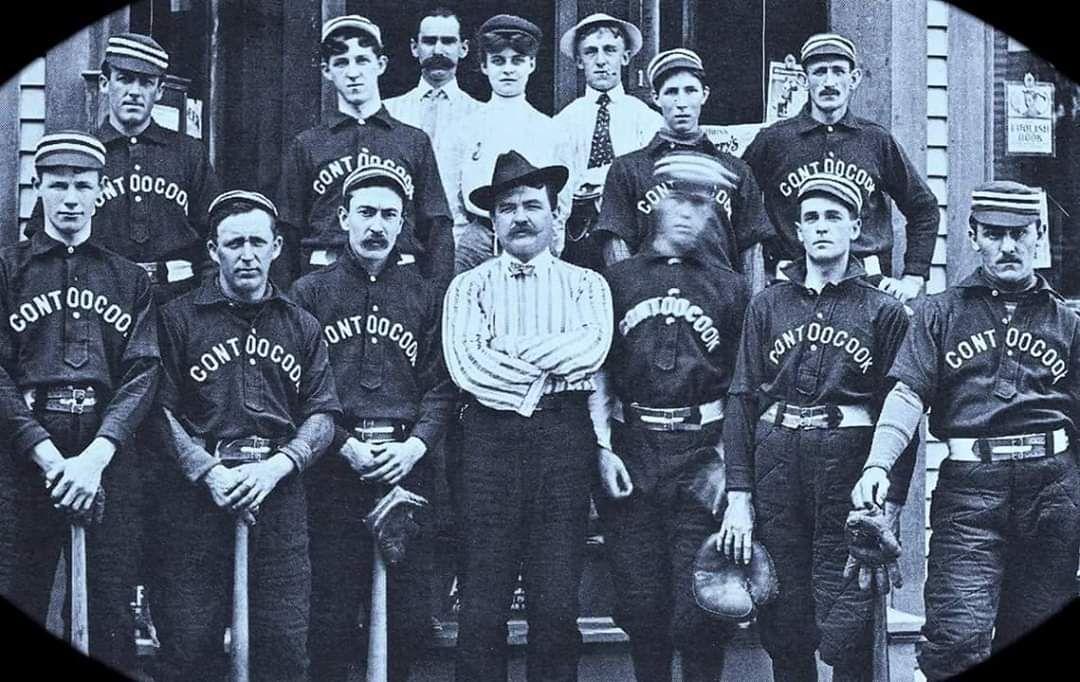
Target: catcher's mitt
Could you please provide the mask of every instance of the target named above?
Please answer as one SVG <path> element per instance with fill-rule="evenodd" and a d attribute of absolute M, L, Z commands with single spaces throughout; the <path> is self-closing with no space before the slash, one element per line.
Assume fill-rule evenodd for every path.
<path fill-rule="evenodd" d="M 427 499 L 396 485 L 391 491 L 381 498 L 374 508 L 364 519 L 365 524 L 374 537 L 384 560 L 388 564 L 395 564 L 404 559 L 408 542 L 421 529 L 417 513 L 428 505 Z"/>
<path fill-rule="evenodd" d="M 843 574 L 846 580 L 858 574 L 859 589 L 867 590 L 873 581 L 880 593 L 888 593 L 890 583 L 898 588 L 904 584 L 897 560 L 901 553 L 901 546 L 884 513 L 878 509 L 856 510 L 849 513 L 845 526 L 849 544 L 849 555 Z"/>
<path fill-rule="evenodd" d="M 717 549 L 718 533 L 709 536 L 699 549 L 695 559 L 693 576 L 695 600 L 699 607 L 712 615 L 723 619 L 741 622 L 752 620 L 758 607 L 767 603 L 779 593 L 774 564 L 764 546 L 757 542 L 753 542 L 751 561 L 746 567 L 735 563 Z"/>

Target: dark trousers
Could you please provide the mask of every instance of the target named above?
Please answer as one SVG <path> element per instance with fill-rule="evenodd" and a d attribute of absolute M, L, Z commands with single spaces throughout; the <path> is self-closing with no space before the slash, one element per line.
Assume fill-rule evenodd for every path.
<path fill-rule="evenodd" d="M 138 475 L 131 447 L 120 447 L 103 474 L 102 483 L 106 498 L 103 522 L 87 527 L 86 536 L 89 647 L 91 656 L 116 669 L 132 674 L 135 670 L 134 620 L 130 604 L 133 600 L 138 527 L 136 523 L 139 496 Z M 0 453 L 0 594 L 44 626 L 47 617 L 51 591 L 61 550 L 66 555 L 70 574 L 70 524 L 62 513 L 54 509 L 39 467 L 4 448 Z M 95 438 L 100 419 L 92 411 L 80 415 L 52 412 L 39 412 L 37 418 L 50 434 L 54 443 L 65 457 L 77 455 Z M 70 614 L 70 590 L 68 585 L 64 614 Z"/>
<path fill-rule="evenodd" d="M 1074 450 L 1037 460 L 984 463 L 944 461 L 931 502 L 931 534 L 925 587 L 926 623 L 922 631 L 927 640 L 919 655 L 919 664 L 928 679 L 941 679 L 957 674 L 987 658 L 994 651 L 1009 644 L 1064 607 L 1076 594 L 1076 577 L 1080 547 L 1080 478 Z"/>
<path fill-rule="evenodd" d="M 366 625 L 370 609 L 374 539 L 362 522 L 388 488 L 380 484 L 364 482 L 337 453 L 328 452 L 304 474 L 309 502 L 310 551 L 312 570 L 312 617 L 308 641 L 313 680 L 342 681 L 348 679 L 350 667 L 359 664 L 366 656 L 368 632 Z M 410 540 L 403 561 L 388 567 L 388 660 L 390 681 L 404 682 L 408 677 L 412 662 L 420 653 L 430 626 L 431 546 L 428 531 Z M 430 500 L 431 467 L 426 455 L 399 485 Z"/>
<path fill-rule="evenodd" d="M 690 492 L 696 478 L 708 462 L 719 457 L 712 446 L 720 439 L 720 421 L 697 432 L 660 432 L 629 428 L 616 429 L 614 447 L 629 469 L 635 488 L 630 497 L 612 501 L 601 491 L 595 496 L 604 531 L 605 546 L 611 566 L 617 598 L 615 621 L 629 635 L 636 679 L 640 682 L 670 682 L 673 650 L 678 648 L 683 663 L 683 680 L 718 680 L 723 668 L 725 645 L 735 631 L 733 625 L 712 618 L 696 604 L 693 594 L 693 561 L 705 538 L 720 528 L 710 509 Z"/>
<path fill-rule="evenodd" d="M 184 482 L 178 471 L 171 471 L 173 485 L 162 502 L 155 555 L 161 562 L 155 566 L 150 598 L 161 647 L 155 659 L 154 680 L 219 680 L 226 674 L 228 659 L 223 647 L 223 634 L 231 619 L 235 522 L 232 514 L 216 507 L 203 483 Z M 249 529 L 248 580 L 250 665 L 252 680 L 308 680 L 307 638 L 310 583 L 305 495 L 300 479 L 294 474 L 281 481 L 260 506 L 256 524 Z"/>
<path fill-rule="evenodd" d="M 604 271 L 603 252 L 604 236 L 593 230 L 599 217 L 595 199 L 574 201 L 571 214 L 566 223 L 566 239 L 561 258 L 570 263 L 600 272 Z"/>
<path fill-rule="evenodd" d="M 842 574 L 849 550 L 843 527 L 851 507 L 850 492 L 859 478 L 872 437 L 872 427 L 796 430 L 758 421 L 756 432 L 754 498 L 757 536 L 774 559 L 779 585 L 779 597 L 761 609 L 758 620 L 762 642 L 773 660 L 774 680 L 817 680 L 814 649 L 820 649 L 821 658 L 847 679 L 869 675 L 872 637 L 872 592 L 859 590 L 856 577 L 846 581 Z"/>
<path fill-rule="evenodd" d="M 581 640 L 577 620 L 591 477 L 594 464 L 595 441 L 585 404 L 566 400 L 562 409 L 543 410 L 526 419 L 512 412 L 496 411 L 472 403 L 464 410 L 460 500 L 465 543 L 466 571 L 462 582 L 455 678 L 462 682 L 484 682 L 507 679 L 507 620 L 518 569 L 523 562 L 528 624 L 527 679 L 531 681 L 576 680 Z"/>

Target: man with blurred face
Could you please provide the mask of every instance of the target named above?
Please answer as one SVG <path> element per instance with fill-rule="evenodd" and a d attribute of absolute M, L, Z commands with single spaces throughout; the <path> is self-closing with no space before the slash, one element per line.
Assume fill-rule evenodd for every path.
<path fill-rule="evenodd" d="M 779 585 L 778 598 L 761 609 L 758 619 L 763 645 L 772 657 L 773 677 L 778 682 L 816 681 L 815 649 L 838 681 L 870 680 L 872 593 L 860 591 L 858 581 L 842 576 L 849 549 L 843 526 L 850 510 L 849 493 L 865 462 L 878 409 L 889 388 L 884 377 L 908 326 L 908 315 L 901 303 L 867 283 L 860 263 L 849 254 L 859 234 L 862 197 L 858 186 L 840 177 L 821 174 L 808 178 L 799 189 L 800 216 L 796 229 L 805 256 L 787 269 L 788 279 L 774 283 L 751 300 L 746 317 L 724 427 L 728 492 L 718 549 L 738 563 L 749 563 L 755 534 L 774 561 Z M 880 500 L 891 523 L 897 523 L 907 492 L 916 450 L 910 447 L 894 474 L 893 490 Z"/>
<path fill-rule="evenodd" d="M 464 541 L 456 680 L 501 680 L 507 677 L 506 621 L 518 570 L 522 566 L 528 605 L 529 644 L 527 662 L 529 680 L 576 680 L 580 645 L 578 588 L 584 559 L 584 535 L 588 518 L 593 442 L 586 400 L 612 339 L 612 309 L 609 289 L 598 273 L 560 261 L 551 254 L 555 197 L 569 179 L 565 166 L 536 167 L 515 151 L 499 155 L 489 183 L 471 193 L 470 202 L 491 214 L 503 253 L 455 277 L 447 291 L 443 313 L 443 346 L 450 377 L 467 395 L 461 418 L 462 437 L 459 512 Z"/>
<path fill-rule="evenodd" d="M 28 239 L 0 251 L 0 309 L 4 323 L 0 335 L 0 430 L 5 436 L 0 461 L 0 594 L 44 626 L 57 562 L 70 537 L 69 524 L 86 527 L 89 655 L 120 671 L 135 675 L 134 622 L 129 604 L 134 593 L 140 462 L 131 441 L 150 409 L 160 375 L 155 306 L 149 280 L 140 267 L 102 247 L 94 235 L 102 220 L 93 213 L 101 190 L 107 150 L 99 140 L 82 132 L 63 131 L 42 136 L 35 152 L 35 188 L 42 200 L 44 225 Z"/>
<path fill-rule="evenodd" d="M 455 163 L 451 153 L 451 144 L 457 123 L 475 111 L 481 103 L 459 88 L 456 76 L 458 64 L 469 53 L 469 41 L 462 38 L 460 18 L 450 9 L 440 7 L 429 11 L 421 17 L 416 36 L 410 42 L 412 54 L 419 63 L 421 71 L 419 85 L 402 95 L 385 101 L 387 109 L 394 118 L 423 130 L 431 138 L 448 204 L 453 205 L 456 197 L 452 193 Z"/>
<path fill-rule="evenodd" d="M 781 276 L 788 262 L 801 258 L 803 251 L 793 227 L 798 219 L 798 188 L 807 176 L 819 173 L 838 175 L 857 184 L 865 197 L 860 238 L 853 244 L 852 252 L 878 287 L 905 303 L 919 294 L 927 278 L 939 220 L 938 202 L 889 130 L 850 112 L 851 100 L 862 79 L 853 42 L 835 33 L 814 34 L 802 45 L 801 60 L 806 76 L 810 99 L 798 115 L 778 122 L 760 131 L 744 154 L 765 194 L 765 203 L 778 235 L 765 246 L 766 268 L 771 278 Z M 907 238 L 902 277 L 892 277 L 893 233 L 891 199 L 906 219 Z"/>
<path fill-rule="evenodd" d="M 897 382 L 885 401 L 862 477 L 850 493 L 855 506 L 871 506 L 892 495 L 888 477 L 897 455 L 912 436 L 925 409 L 930 408 L 929 431 L 949 446 L 933 494 L 930 516 L 931 530 L 925 587 L 926 621 L 918 664 L 928 680 L 942 680 L 959 674 L 1025 635 L 1076 597 L 1077 554 L 1080 549 L 1080 480 L 1075 449 L 1080 381 L 1071 364 L 1080 357 L 1080 319 L 1034 269 L 1035 251 L 1048 232 L 1040 217 L 1041 192 L 1020 183 L 1002 180 L 982 184 L 972 191 L 969 237 L 981 263 L 972 275 L 920 306 L 889 375 Z"/>
<path fill-rule="evenodd" d="M 605 14 L 594 14 L 582 20 L 562 35 L 559 50 L 576 61 L 577 68 L 583 72 L 586 82 L 585 95 L 568 104 L 554 119 L 564 135 L 570 136 L 575 165 L 583 170 L 574 189 L 574 208 L 567 225 L 567 241 L 562 257 L 569 262 L 597 269 L 603 266 L 599 241 L 591 232 L 596 222 L 605 178 L 614 158 L 644 147 L 663 125 L 663 118 L 638 98 L 626 94 L 623 87 L 623 71 L 642 46 L 642 35 L 636 26 Z"/>
<path fill-rule="evenodd" d="M 339 221 L 350 237 L 348 250 L 336 263 L 297 280 L 291 297 L 317 317 L 328 345 L 344 414 L 325 457 L 304 476 L 309 500 L 310 553 L 312 564 L 312 627 L 308 642 L 313 679 L 344 681 L 364 650 L 355 615 L 369 605 L 373 537 L 362 521 L 393 485 L 433 500 L 434 471 L 427 453 L 439 440 L 452 412 L 454 393 L 442 360 L 440 332 L 441 292 L 422 278 L 416 264 L 402 259 L 396 243 L 403 224 L 403 208 L 410 198 L 409 189 L 396 174 L 378 165 L 356 169 L 344 182 Z M 404 682 L 428 632 L 430 591 L 430 548 L 426 535 L 410 540 L 404 560 L 389 566 L 389 680 Z"/>
<path fill-rule="evenodd" d="M 161 648 L 154 660 L 154 680 L 181 680 L 223 677 L 227 665 L 220 642 L 228 622 L 235 523 L 251 525 L 249 570 L 252 679 L 309 680 L 307 641 L 311 571 L 309 563 L 306 500 L 300 476 L 332 439 L 335 415 L 340 413 L 326 351 L 317 320 L 278 291 L 269 280 L 269 268 L 281 250 L 276 207 L 260 193 L 234 189 L 219 196 L 210 204 L 208 221 L 215 232 L 207 247 L 220 272 L 162 309 L 164 379 L 159 417 L 174 446 L 171 465 L 164 471 L 162 513 L 156 524 L 160 557 L 153 607 Z"/>
<path fill-rule="evenodd" d="M 701 238 L 702 255 L 730 269 L 743 271 L 743 253 L 773 233 L 763 208 L 761 193 L 747 165 L 736 157 L 720 150 L 709 140 L 700 126 L 700 112 L 710 94 L 701 60 L 692 50 L 677 48 L 657 54 L 650 62 L 647 71 L 653 90 L 653 102 L 661 109 L 664 125 L 643 148 L 615 159 L 605 181 L 597 230 L 603 243 L 604 262 L 609 265 L 638 252 L 646 243 L 658 204 L 670 191 L 670 187 L 653 176 L 654 164 L 664 156 L 673 153 L 694 152 L 707 154 L 719 160 L 723 168 L 713 201 L 709 227 Z"/>
<path fill-rule="evenodd" d="M 333 263 L 344 253 L 349 239 L 338 221 L 342 181 L 353 171 L 363 166 L 380 164 L 399 175 L 411 190 L 413 199 L 405 205 L 400 249 L 404 255 L 417 260 L 424 275 L 444 288 L 452 275 L 453 249 L 452 221 L 431 141 L 423 131 L 392 116 L 382 102 L 378 80 L 387 67 L 380 28 L 364 16 L 350 15 L 333 18 L 323 25 L 320 44 L 322 75 L 336 88 L 337 110 L 326 114 L 324 122 L 297 135 L 285 153 L 277 196 L 282 221 L 287 227 L 288 279 Z"/>
<path fill-rule="evenodd" d="M 484 22 L 477 35 L 482 71 L 487 77 L 492 90 L 491 98 L 473 114 L 458 124 L 459 130 L 453 145 L 454 170 L 456 177 L 451 189 L 456 229 L 459 235 L 455 257 L 455 272 L 460 273 L 492 257 L 498 249 L 492 223 L 494 216 L 471 201 L 472 193 L 489 182 L 498 155 L 512 150 L 537 163 L 568 167 L 572 179 L 576 174 L 566 137 L 548 116 L 535 109 L 526 99 L 526 87 L 535 67 L 542 36 L 540 28 L 526 19 L 511 15 L 497 15 Z M 573 188 L 568 184 L 559 192 L 555 209 L 553 252 L 557 254 L 562 252 L 565 221 L 570 213 Z"/>

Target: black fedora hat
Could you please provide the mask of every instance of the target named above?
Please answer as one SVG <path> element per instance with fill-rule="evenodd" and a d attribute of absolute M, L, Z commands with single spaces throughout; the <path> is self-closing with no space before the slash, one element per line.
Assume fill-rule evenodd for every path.
<path fill-rule="evenodd" d="M 512 150 L 499 155 L 496 161 L 491 184 L 477 189 L 470 193 L 469 200 L 480 209 L 491 211 L 496 196 L 505 190 L 522 185 L 536 186 L 541 184 L 553 187 L 556 194 L 562 189 L 568 180 L 569 172 L 566 167 L 558 165 L 539 168 L 534 166 L 518 152 Z"/>

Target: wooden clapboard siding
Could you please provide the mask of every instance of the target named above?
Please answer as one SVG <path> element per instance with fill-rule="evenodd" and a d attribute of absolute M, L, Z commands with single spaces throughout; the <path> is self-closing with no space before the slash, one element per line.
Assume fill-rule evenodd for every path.
<path fill-rule="evenodd" d="M 22 229 L 30 215 L 36 196 L 31 182 L 34 176 L 33 161 L 33 153 L 38 141 L 45 131 L 46 108 L 46 58 L 38 58 L 25 67 L 17 78 L 19 84 L 18 121 L 17 199 L 18 230 L 17 235 L 4 235 L 13 240 L 21 237 Z"/>

